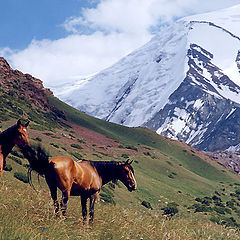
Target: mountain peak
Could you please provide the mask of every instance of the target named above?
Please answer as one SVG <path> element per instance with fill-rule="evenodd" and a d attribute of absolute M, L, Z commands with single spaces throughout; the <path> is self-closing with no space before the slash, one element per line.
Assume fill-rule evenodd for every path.
<path fill-rule="evenodd" d="M 240 5 L 236 7 L 205 14 L 191 16 L 180 20 L 163 30 L 149 42 L 124 58 L 114 65 L 98 74 L 67 94 L 61 96 L 64 101 L 89 114 L 109 121 L 129 126 L 146 126 L 165 136 L 184 141 L 201 149 L 208 150 L 225 149 L 240 142 L 240 124 L 233 119 L 238 119 L 240 98 L 240 36 L 239 31 L 240 15 L 238 10 Z M 220 124 L 227 124 L 230 131 L 238 134 L 239 137 L 227 135 L 228 131 L 219 131 L 225 128 Z M 221 135 L 227 140 L 223 142 Z"/>
<path fill-rule="evenodd" d="M 2 57 L 0 57 L 0 71 L 9 71 L 11 69 L 10 66 L 6 60 Z"/>
<path fill-rule="evenodd" d="M 216 25 L 228 30 L 228 31 L 237 36 L 240 37 L 240 27 L 239 29 L 240 21 L 240 4 L 227 8 L 219 10 L 206 13 L 189 16 L 183 18 L 178 21 L 182 21 L 188 22 L 195 21 L 202 21 L 214 23 Z"/>

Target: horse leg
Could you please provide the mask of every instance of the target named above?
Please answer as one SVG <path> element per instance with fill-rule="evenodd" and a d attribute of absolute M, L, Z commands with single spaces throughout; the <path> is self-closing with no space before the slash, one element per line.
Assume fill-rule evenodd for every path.
<path fill-rule="evenodd" d="M 94 212 L 94 208 L 95 202 L 97 198 L 97 193 L 96 193 L 90 196 L 89 214 L 90 218 L 89 219 L 89 225 L 92 226 L 93 226 Z"/>
<path fill-rule="evenodd" d="M 81 196 L 81 202 L 82 210 L 83 222 L 84 226 L 86 224 L 87 216 L 87 197 L 83 196 Z"/>
<path fill-rule="evenodd" d="M 63 191 L 62 194 L 61 208 L 62 214 L 64 217 L 66 214 L 67 206 L 67 202 L 69 198 L 70 193 L 68 192 L 70 191 Z"/>
<path fill-rule="evenodd" d="M 4 166 L 4 159 L 2 154 L 0 152 L 0 177 L 1 177 Z"/>
<path fill-rule="evenodd" d="M 55 211 L 55 213 L 58 217 L 59 208 L 59 204 L 57 200 L 57 185 L 56 180 L 51 173 L 47 173 L 46 175 L 45 173 L 45 178 L 50 190 L 52 199 L 53 199 Z"/>

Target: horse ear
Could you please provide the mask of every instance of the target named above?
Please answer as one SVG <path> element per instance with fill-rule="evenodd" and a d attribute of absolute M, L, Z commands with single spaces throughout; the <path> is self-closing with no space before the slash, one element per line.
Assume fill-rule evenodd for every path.
<path fill-rule="evenodd" d="M 20 127 L 22 124 L 20 118 L 17 122 L 17 126 Z"/>
<path fill-rule="evenodd" d="M 127 165 L 131 165 L 133 161 L 132 159 L 131 162 L 129 158 L 125 163 Z"/>
<path fill-rule="evenodd" d="M 130 166 L 133 162 L 133 161 L 132 159 L 129 163 Z"/>
<path fill-rule="evenodd" d="M 25 127 L 29 127 L 28 126 L 30 122 L 29 120 L 25 125 Z"/>

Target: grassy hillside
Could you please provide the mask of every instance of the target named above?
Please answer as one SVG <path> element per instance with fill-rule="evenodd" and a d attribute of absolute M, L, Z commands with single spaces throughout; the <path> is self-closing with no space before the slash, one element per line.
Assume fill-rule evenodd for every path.
<path fill-rule="evenodd" d="M 125 160 L 129 158 L 135 160 L 133 164 L 139 189 L 131 194 L 120 182 L 116 185 L 109 184 L 103 188 L 101 198 L 105 201 L 97 203 L 96 210 L 96 219 L 94 229 L 83 228 L 81 224 L 81 211 L 79 197 L 71 197 L 69 203 L 69 210 L 67 219 L 56 219 L 53 214 L 53 208 L 48 190 L 44 180 L 41 176 L 39 186 L 37 174 L 32 175 L 37 192 L 26 183 L 16 179 L 16 172 L 26 175 L 27 171 L 27 161 L 18 154 L 17 149 L 7 158 L 8 168 L 12 167 L 12 171 L 5 171 L 0 182 L 0 197 L 2 205 L 0 207 L 0 239 L 126 239 L 178 239 L 207 239 L 238 239 L 238 224 L 240 224 L 240 193 L 238 189 L 240 185 L 239 177 L 186 144 L 165 138 L 145 128 L 130 128 L 107 122 L 89 116 L 63 103 L 53 96 L 49 96 L 50 108 L 46 110 L 33 105 L 15 95 L 10 96 L 2 91 L 1 96 L 2 104 L 0 109 L 1 131 L 15 123 L 17 118 L 27 118 L 31 120 L 29 128 L 31 143 L 43 145 L 52 156 L 61 155 L 69 155 L 75 159 L 104 160 Z M 171 218 L 163 216 L 164 208 L 170 207 L 172 201 L 179 212 Z M 153 209 L 151 210 L 143 206 L 143 202 L 150 204 Z M 233 227 L 235 230 L 215 224 L 222 223 L 226 226 Z"/>
<path fill-rule="evenodd" d="M 93 229 L 83 226 L 79 217 L 81 215 L 80 202 L 79 197 L 72 197 L 69 203 L 68 214 L 68 218 L 54 218 L 51 203 L 49 200 L 49 196 L 45 191 L 35 192 L 27 185 L 11 178 L 9 173 L 5 173 L 4 180 L 1 180 L 0 187 L 1 194 L 0 197 L 1 202 L 0 209 L 0 239 L 19 239 L 23 240 L 28 239 L 54 239 L 58 240 L 69 239 L 79 239 L 83 240 L 88 239 L 113 239 L 117 240 L 122 239 L 214 239 L 239 239 L 238 231 L 233 229 L 226 228 L 208 221 L 205 217 L 189 214 L 189 216 L 180 216 L 169 219 L 162 216 L 160 212 L 147 210 L 143 208 L 139 208 L 137 212 L 135 208 L 129 207 L 125 208 L 117 204 L 116 206 L 99 202 L 96 205 L 96 217 Z"/>

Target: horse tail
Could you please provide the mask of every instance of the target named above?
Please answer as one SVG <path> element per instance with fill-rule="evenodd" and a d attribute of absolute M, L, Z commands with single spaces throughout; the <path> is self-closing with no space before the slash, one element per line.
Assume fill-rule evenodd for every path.
<path fill-rule="evenodd" d="M 34 147 L 29 146 L 25 146 L 21 148 L 21 151 L 26 159 L 27 159 L 30 165 L 31 170 L 33 170 L 37 172 L 38 174 L 43 175 L 47 172 L 50 166 L 49 163 L 49 157 L 45 150 L 39 146 L 35 149 L 34 148 Z"/>

